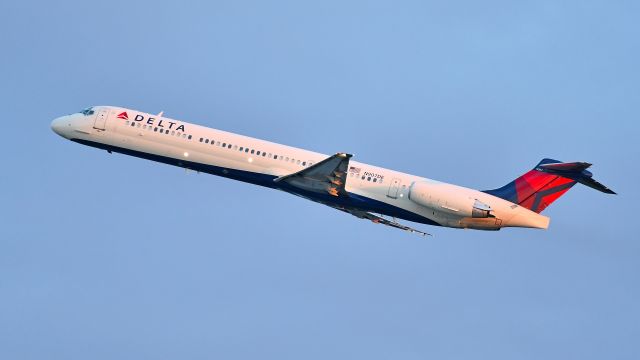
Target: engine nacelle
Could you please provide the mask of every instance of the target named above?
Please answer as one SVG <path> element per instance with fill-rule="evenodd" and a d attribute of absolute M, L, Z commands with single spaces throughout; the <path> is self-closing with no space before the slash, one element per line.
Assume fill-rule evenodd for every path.
<path fill-rule="evenodd" d="M 486 218 L 493 217 L 490 206 L 474 198 L 468 189 L 449 184 L 429 181 L 413 182 L 410 188 L 409 199 L 415 203 L 438 212 L 444 212 L 459 217 Z"/>

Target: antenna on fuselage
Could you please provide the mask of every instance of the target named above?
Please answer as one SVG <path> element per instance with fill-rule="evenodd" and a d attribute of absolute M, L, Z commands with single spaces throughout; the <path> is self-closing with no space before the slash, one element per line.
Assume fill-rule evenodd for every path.
<path fill-rule="evenodd" d="M 165 111 L 160 111 L 157 115 L 157 117 L 162 117 L 164 112 Z"/>

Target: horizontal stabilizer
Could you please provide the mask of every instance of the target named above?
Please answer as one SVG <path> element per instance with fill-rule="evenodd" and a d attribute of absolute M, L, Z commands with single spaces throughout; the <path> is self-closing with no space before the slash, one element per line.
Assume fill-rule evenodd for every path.
<path fill-rule="evenodd" d="M 572 179 L 584 185 L 605 193 L 612 194 L 616 194 L 615 192 L 592 178 L 593 174 L 587 170 L 592 164 L 584 162 L 574 162 L 570 163 L 560 163 L 539 165 L 537 170 L 552 174 L 558 175 L 567 178 Z"/>
<path fill-rule="evenodd" d="M 545 164 L 539 165 L 540 168 L 545 169 L 551 171 L 569 171 L 580 172 L 589 168 L 592 164 L 584 162 L 574 162 L 570 163 L 555 163 Z"/>

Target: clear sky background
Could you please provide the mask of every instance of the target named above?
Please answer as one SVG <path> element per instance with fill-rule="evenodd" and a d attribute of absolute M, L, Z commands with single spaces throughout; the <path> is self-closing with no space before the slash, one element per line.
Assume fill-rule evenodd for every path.
<path fill-rule="evenodd" d="M 135 1 L 5 1 L 0 4 L 0 95 L 3 117 L 0 229 L 0 359 L 640 359 L 640 258 L 639 211 L 640 2 L 634 1 L 236 1 L 187 2 Z M 578 185 L 543 213 L 552 218 L 549 231 L 508 229 L 497 232 L 466 231 L 415 225 L 436 236 L 423 238 L 362 220 L 287 194 L 208 175 L 185 174 L 181 169 L 85 147 L 60 138 L 50 130 L 51 119 L 92 105 L 117 105 L 154 113 L 163 110 L 169 117 L 330 154 L 341 151 L 353 153 L 356 160 L 479 189 L 499 187 L 533 167 L 542 157 L 593 162 L 594 177 L 621 194 L 612 197 Z"/>

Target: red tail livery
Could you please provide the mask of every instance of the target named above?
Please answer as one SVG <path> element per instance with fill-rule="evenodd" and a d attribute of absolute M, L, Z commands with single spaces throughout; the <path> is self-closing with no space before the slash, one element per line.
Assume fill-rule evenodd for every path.
<path fill-rule="evenodd" d="M 484 191 L 490 194 L 520 205 L 538 213 L 542 212 L 548 206 L 564 194 L 573 186 L 579 182 L 600 191 L 611 194 L 615 194 L 612 190 L 592 179 L 592 173 L 586 170 L 591 164 L 583 162 L 563 163 L 556 160 L 545 158 L 532 170 L 528 172 L 506 185 L 498 189 Z"/>

